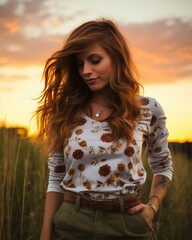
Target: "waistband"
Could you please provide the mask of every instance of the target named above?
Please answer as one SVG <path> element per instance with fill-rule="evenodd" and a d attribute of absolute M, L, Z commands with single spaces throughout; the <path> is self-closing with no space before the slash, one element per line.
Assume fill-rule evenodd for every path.
<path fill-rule="evenodd" d="M 141 197 L 140 193 L 136 193 L 126 196 L 118 196 L 117 198 L 113 199 L 97 199 L 80 195 L 80 194 L 68 191 L 65 191 L 64 194 L 64 201 L 68 202 L 69 203 L 79 205 L 79 207 L 84 207 L 89 208 L 93 210 L 113 211 L 127 211 L 131 208 L 141 203 Z"/>

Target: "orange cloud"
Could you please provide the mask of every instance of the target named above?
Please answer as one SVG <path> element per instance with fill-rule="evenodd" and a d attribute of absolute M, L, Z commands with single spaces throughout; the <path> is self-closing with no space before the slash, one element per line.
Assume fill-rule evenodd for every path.
<path fill-rule="evenodd" d="M 4 28 L 6 28 L 10 34 L 12 34 L 16 33 L 20 31 L 20 27 L 18 21 L 16 20 L 9 20 L 7 21 L 1 21 L 0 24 L 2 24 Z"/>
<path fill-rule="evenodd" d="M 154 83 L 175 81 L 184 78 L 192 79 L 192 73 L 191 69 L 192 65 L 192 22 L 184 22 L 179 19 L 173 19 L 171 22 L 167 20 L 144 24 L 134 24 L 122 26 L 122 28 L 129 41 L 133 51 L 133 56 L 138 67 L 142 75 L 146 82 L 150 83 Z"/>
<path fill-rule="evenodd" d="M 8 1 L 0 10 L 0 29 L 1 41 L 0 50 L 1 54 L 0 63 L 4 66 L 9 65 L 14 66 L 43 65 L 48 57 L 55 51 L 62 46 L 65 36 L 64 29 L 62 24 L 72 22 L 74 16 L 53 15 L 50 8 L 49 4 L 45 5 L 45 1 L 41 0 L 40 1 L 22 2 L 22 8 L 18 8 L 20 2 L 16 1 Z M 163 20 L 149 23 L 120 25 L 124 33 L 130 44 L 134 60 L 145 82 L 150 83 L 157 83 L 175 81 L 185 78 L 192 79 L 191 63 L 192 61 L 192 22 L 187 22 L 180 19 L 165 19 Z"/>

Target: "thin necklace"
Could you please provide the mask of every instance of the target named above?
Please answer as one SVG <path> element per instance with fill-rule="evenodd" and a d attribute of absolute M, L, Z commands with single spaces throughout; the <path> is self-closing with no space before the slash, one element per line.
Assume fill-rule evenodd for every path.
<path fill-rule="evenodd" d="M 101 110 L 97 110 L 99 111 L 95 113 L 95 117 L 98 118 L 99 118 L 102 113 L 105 109 Z"/>
<path fill-rule="evenodd" d="M 98 118 L 99 118 L 103 111 L 104 111 L 108 108 L 103 108 L 105 109 L 97 109 L 99 110 L 95 113 L 95 117 Z M 95 104 L 97 108 L 99 107 L 97 106 L 99 105 Z"/>
<path fill-rule="evenodd" d="M 106 110 L 108 108 L 103 108 L 105 109 L 98 109 L 94 115 L 97 119 L 98 118 L 101 116 L 102 112 Z M 95 104 L 97 108 L 98 108 L 97 104 Z"/>

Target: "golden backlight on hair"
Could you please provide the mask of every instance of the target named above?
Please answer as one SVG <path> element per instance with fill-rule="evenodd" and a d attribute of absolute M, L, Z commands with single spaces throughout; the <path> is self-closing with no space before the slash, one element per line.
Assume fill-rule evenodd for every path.
<path fill-rule="evenodd" d="M 89 89 L 81 78 L 77 70 L 75 59 L 75 54 L 85 51 L 88 45 L 94 41 L 100 44 L 110 56 L 112 60 L 114 68 L 110 78 L 110 91 L 107 96 L 111 99 L 113 114 L 107 119 L 112 130 L 114 141 L 124 137 L 130 143 L 135 125 L 139 115 L 140 105 L 138 97 L 139 93 L 139 84 L 136 79 L 136 71 L 127 45 L 122 35 L 115 24 L 110 20 L 101 20 L 91 21 L 83 24 L 74 30 L 69 36 L 62 49 L 56 52 L 47 60 L 44 71 L 45 86 L 39 103 L 40 105 L 37 111 L 37 115 L 39 122 L 39 136 L 47 136 L 49 146 L 51 153 L 62 149 L 64 140 L 70 136 L 71 132 L 78 124 L 81 119 L 81 114 L 92 94 L 91 90 Z"/>

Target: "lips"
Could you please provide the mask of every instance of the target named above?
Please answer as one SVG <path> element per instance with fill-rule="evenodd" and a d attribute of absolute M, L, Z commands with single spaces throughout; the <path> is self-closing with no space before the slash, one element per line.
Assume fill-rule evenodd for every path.
<path fill-rule="evenodd" d="M 97 80 L 99 78 L 88 78 L 90 79 L 86 79 L 84 80 L 88 83 L 91 83 Z"/>

